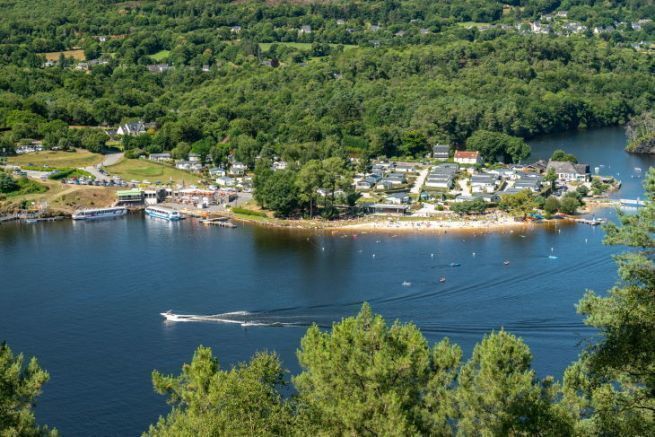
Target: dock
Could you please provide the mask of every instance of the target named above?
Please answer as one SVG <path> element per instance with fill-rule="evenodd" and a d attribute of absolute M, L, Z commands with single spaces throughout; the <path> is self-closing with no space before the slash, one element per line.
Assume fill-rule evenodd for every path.
<path fill-rule="evenodd" d="M 638 198 L 636 199 L 619 199 L 620 204 L 621 206 L 632 207 L 642 207 L 646 205 L 645 201 L 641 200 Z"/>
<path fill-rule="evenodd" d="M 597 226 L 602 224 L 606 221 L 604 219 L 598 218 L 586 219 L 588 218 L 578 218 L 580 219 L 575 219 L 575 222 L 583 224 L 587 224 L 593 226 Z"/>
<path fill-rule="evenodd" d="M 202 220 L 201 221 L 202 224 L 216 226 L 228 228 L 236 228 L 237 226 L 233 223 L 226 217 L 219 217 L 217 218 L 210 218 Z"/>

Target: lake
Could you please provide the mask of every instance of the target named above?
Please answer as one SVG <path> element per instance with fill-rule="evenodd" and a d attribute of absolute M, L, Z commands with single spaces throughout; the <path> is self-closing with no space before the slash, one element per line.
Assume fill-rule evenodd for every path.
<path fill-rule="evenodd" d="M 38 422 L 58 428 L 64 435 L 137 435 L 169 410 L 163 398 L 153 393 L 149 375 L 153 369 L 177 374 L 199 344 L 211 346 L 224 367 L 249 358 L 258 350 L 276 350 L 292 373 L 298 371 L 295 352 L 308 324 L 325 326 L 357 312 L 364 300 L 389 320 L 413 321 L 433 343 L 447 336 L 462 346 L 467 355 L 485 333 L 502 328 L 520 336 L 530 345 L 538 374 L 559 376 L 595 333 L 584 326 L 574 307 L 587 288 L 604 292 L 617 278 L 611 255 L 616 249 L 602 246 L 603 230 L 584 225 L 544 225 L 530 232 L 375 235 L 314 234 L 246 226 L 235 230 L 206 227 L 192 220 L 171 223 L 132 216 L 122 219 L 89 223 L 67 221 L 32 225 L 13 223 L 0 226 L 0 339 L 5 339 L 14 351 L 36 356 L 52 377 L 37 405 Z M 621 197 L 635 197 L 642 193 L 635 166 L 646 171 L 654 159 L 624 153 L 625 137 L 620 127 L 553 135 L 533 141 L 533 158 L 546 158 L 560 146 L 593 167 L 604 165 L 600 173 L 617 175 L 624 182 Z M 159 313 L 170 309 L 183 314 L 220 314 L 221 323 L 165 323 Z M 461 267 L 448 267 L 451 262 L 461 263 Z M 601 212 L 611 218 L 613 211 Z"/>

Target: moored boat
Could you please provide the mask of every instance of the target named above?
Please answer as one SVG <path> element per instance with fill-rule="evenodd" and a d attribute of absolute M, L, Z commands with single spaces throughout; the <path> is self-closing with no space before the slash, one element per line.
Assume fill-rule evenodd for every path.
<path fill-rule="evenodd" d="M 151 217 L 158 218 L 170 221 L 177 221 L 182 219 L 183 217 L 178 211 L 168 208 L 157 206 L 150 206 L 145 209 L 145 214 Z"/>
<path fill-rule="evenodd" d="M 123 207 L 112 207 L 108 208 L 104 208 L 88 209 L 79 210 L 75 211 L 72 215 L 72 220 L 91 220 L 107 218 L 111 218 L 123 216 L 127 214 L 127 208 Z"/>

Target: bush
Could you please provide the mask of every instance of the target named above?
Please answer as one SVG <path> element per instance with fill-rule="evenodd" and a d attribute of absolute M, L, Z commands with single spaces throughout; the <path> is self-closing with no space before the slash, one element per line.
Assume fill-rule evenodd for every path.
<path fill-rule="evenodd" d="M 574 193 L 567 193 L 561 201 L 560 209 L 563 213 L 568 214 L 575 214 L 578 207 L 582 205 Z"/>
<path fill-rule="evenodd" d="M 124 156 L 129 159 L 136 159 L 140 157 L 141 156 L 145 155 L 145 151 L 143 149 L 137 148 L 135 149 L 131 149 L 125 152 Z"/>
<path fill-rule="evenodd" d="M 550 196 L 545 200 L 543 208 L 544 210 L 547 214 L 553 214 L 557 212 L 560 208 L 561 206 L 560 202 L 557 198 L 553 196 Z"/>
<path fill-rule="evenodd" d="M 54 173 L 49 176 L 49 179 L 56 180 L 61 180 L 63 179 L 77 177 L 77 178 L 82 177 L 93 178 L 93 175 L 83 170 L 78 169 L 74 168 L 62 168 L 60 169 L 56 169 Z"/>
<path fill-rule="evenodd" d="M 589 188 L 585 185 L 581 185 L 576 188 L 576 192 L 582 196 L 587 196 L 589 192 Z"/>
<path fill-rule="evenodd" d="M 13 178 L 4 172 L 0 172 L 0 193 L 8 193 L 18 190 L 19 186 Z"/>

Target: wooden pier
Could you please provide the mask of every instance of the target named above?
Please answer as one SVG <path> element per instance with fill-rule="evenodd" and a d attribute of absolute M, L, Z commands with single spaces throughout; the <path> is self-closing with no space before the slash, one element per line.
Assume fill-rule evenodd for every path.
<path fill-rule="evenodd" d="M 226 217 L 219 217 L 217 218 L 210 218 L 202 220 L 201 221 L 202 224 L 216 226 L 228 228 L 236 228 L 237 226 L 233 223 Z"/>

